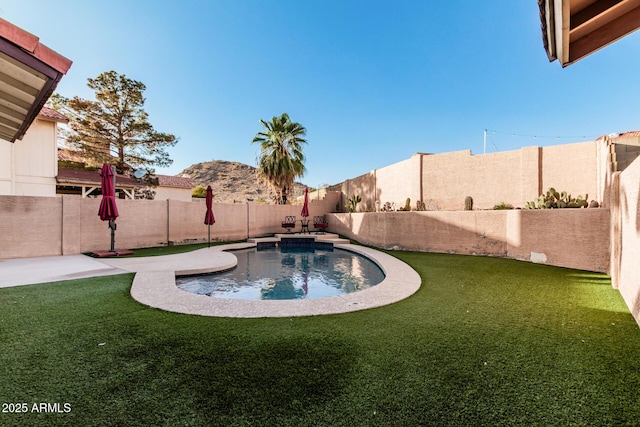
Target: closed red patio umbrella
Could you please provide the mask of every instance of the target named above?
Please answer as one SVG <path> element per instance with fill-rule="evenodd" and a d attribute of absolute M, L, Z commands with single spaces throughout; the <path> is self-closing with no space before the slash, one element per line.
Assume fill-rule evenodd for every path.
<path fill-rule="evenodd" d="M 309 188 L 305 187 L 304 192 L 304 200 L 303 207 L 301 213 L 302 218 L 303 216 L 302 224 L 302 228 L 301 233 L 303 233 L 305 229 L 309 233 L 308 225 L 309 220 L 305 219 L 309 216 L 309 210 L 308 203 L 309 205 L 308 194 L 308 189 Z"/>
<path fill-rule="evenodd" d="M 99 209 L 98 215 L 102 221 L 109 221 L 109 227 L 111 230 L 111 252 L 115 252 L 114 246 L 115 238 L 115 231 L 116 227 L 115 220 L 119 216 L 115 199 L 115 176 L 111 166 L 105 163 L 100 171 L 101 179 L 101 186 L 102 198 Z"/>
<path fill-rule="evenodd" d="M 208 247 L 210 247 L 210 229 L 211 225 L 215 223 L 215 218 L 212 209 L 212 203 L 213 195 L 211 186 L 209 185 L 206 190 L 206 212 L 204 222 L 204 224 L 208 225 Z"/>
<path fill-rule="evenodd" d="M 301 216 L 306 218 L 307 217 L 309 216 L 309 211 L 308 202 L 309 204 L 308 195 L 308 188 L 305 187 L 304 192 L 304 200 Z"/>

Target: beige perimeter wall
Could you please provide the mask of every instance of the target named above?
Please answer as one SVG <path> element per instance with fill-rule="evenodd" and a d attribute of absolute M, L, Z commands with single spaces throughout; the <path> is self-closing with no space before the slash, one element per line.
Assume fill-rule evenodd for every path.
<path fill-rule="evenodd" d="M 557 266 L 600 272 L 609 272 L 609 230 L 610 218 L 608 209 L 565 209 L 558 210 L 461 211 L 437 212 L 339 213 L 329 215 L 329 230 L 342 234 L 366 244 L 389 249 L 480 255 L 505 257 Z"/>
<path fill-rule="evenodd" d="M 597 200 L 602 204 L 602 192 L 598 187 L 601 156 L 597 148 L 600 143 L 595 141 L 546 147 L 526 147 L 518 150 L 478 155 L 472 155 L 470 150 L 437 154 L 415 153 L 411 158 L 345 181 L 329 188 L 343 192 L 347 196 L 360 195 L 362 201 L 358 207 L 358 212 L 376 212 L 376 203 L 381 206 L 388 202 L 399 208 L 404 206 L 407 198 L 411 198 L 411 207 L 415 211 L 417 200 L 423 201 L 428 211 L 463 210 L 466 196 L 473 197 L 475 209 L 492 209 L 496 204 L 507 203 L 519 208 L 551 187 L 559 191 L 566 191 L 574 196 L 589 194 L 589 200 Z"/>
<path fill-rule="evenodd" d="M 107 223 L 100 220 L 97 214 L 100 203 L 100 198 L 83 198 L 73 195 L 55 197 L 0 196 L 0 259 L 77 254 L 86 252 L 109 249 L 111 235 Z M 115 246 L 119 248 L 136 248 L 207 241 L 207 227 L 204 223 L 206 204 L 169 200 L 118 200 L 117 204 L 120 215 L 116 221 Z M 215 241 L 236 240 L 282 232 L 281 223 L 285 215 L 295 215 L 300 220 L 301 205 L 278 206 L 255 204 L 214 204 L 213 209 L 216 222 L 211 228 L 211 238 Z M 324 199 L 310 201 L 309 209 L 311 217 L 333 211 L 339 197 L 339 193 L 329 192 Z"/>
<path fill-rule="evenodd" d="M 622 172 L 613 174 L 611 209 L 611 273 L 613 286 L 619 290 L 630 310 L 640 324 L 640 157 L 627 168 Z"/>

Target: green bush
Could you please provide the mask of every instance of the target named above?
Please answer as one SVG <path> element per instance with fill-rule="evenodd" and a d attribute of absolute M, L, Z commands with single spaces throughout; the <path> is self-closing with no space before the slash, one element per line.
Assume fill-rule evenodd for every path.
<path fill-rule="evenodd" d="M 195 198 L 205 198 L 206 196 L 206 188 L 201 185 L 197 185 L 192 191 L 192 197 Z"/>
<path fill-rule="evenodd" d="M 496 210 L 507 210 L 514 209 L 514 207 L 510 204 L 508 204 L 503 202 L 499 204 L 494 206 L 493 209 Z"/>

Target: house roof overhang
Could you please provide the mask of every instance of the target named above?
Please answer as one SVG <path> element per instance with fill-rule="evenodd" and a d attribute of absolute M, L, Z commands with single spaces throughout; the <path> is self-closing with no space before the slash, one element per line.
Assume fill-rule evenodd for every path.
<path fill-rule="evenodd" d="M 563 68 L 608 45 L 640 28 L 640 0 L 538 0 L 544 48 L 550 61 L 558 60 Z"/>
<path fill-rule="evenodd" d="M 46 107 L 42 107 L 37 117 L 38 119 L 52 122 L 61 123 L 68 123 L 69 119 L 65 116 L 59 112 L 53 109 Z"/>
<path fill-rule="evenodd" d="M 77 186 L 85 185 L 99 187 L 101 186 L 101 177 L 98 170 L 92 171 L 88 170 L 64 168 L 59 168 L 56 178 L 58 185 Z M 116 177 L 116 189 L 123 188 L 131 189 L 137 187 L 143 187 L 144 185 L 134 178 L 117 174 Z"/>
<path fill-rule="evenodd" d="M 38 37 L 0 18 L 0 138 L 12 142 L 21 139 L 55 89 L 60 80 L 67 72 L 73 62 L 40 43 Z"/>

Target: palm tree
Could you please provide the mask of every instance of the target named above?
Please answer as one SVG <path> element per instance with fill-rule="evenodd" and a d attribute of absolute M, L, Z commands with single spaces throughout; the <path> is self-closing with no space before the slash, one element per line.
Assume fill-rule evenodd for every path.
<path fill-rule="evenodd" d="M 302 146 L 306 141 L 303 137 L 306 133 L 306 129 L 298 123 L 292 122 L 287 114 L 283 113 L 280 117 L 273 117 L 270 122 L 259 120 L 266 130 L 257 133 L 252 142 L 260 144 L 260 152 L 257 171 L 260 178 L 271 186 L 275 193 L 275 202 L 279 204 L 285 204 L 287 199 L 287 193 L 293 186 L 296 177 L 300 177 L 304 175 L 305 170 Z"/>

